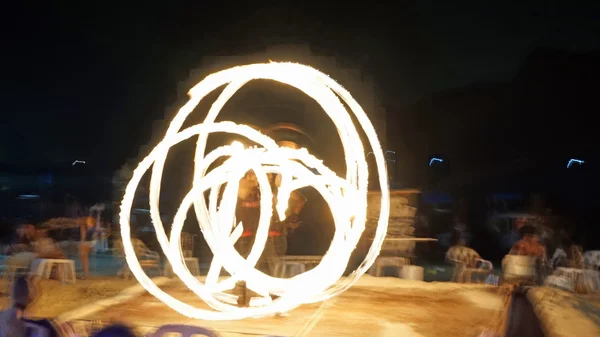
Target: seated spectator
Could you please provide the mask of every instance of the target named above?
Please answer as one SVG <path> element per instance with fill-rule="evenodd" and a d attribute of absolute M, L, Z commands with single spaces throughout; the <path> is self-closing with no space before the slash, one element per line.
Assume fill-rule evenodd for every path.
<path fill-rule="evenodd" d="M 34 247 L 38 257 L 40 258 L 53 259 L 64 259 L 65 256 L 58 246 L 55 243 L 48 235 L 47 230 L 42 229 L 37 231 L 37 236 L 34 242 Z"/>
<path fill-rule="evenodd" d="M 32 244 L 34 237 L 35 233 L 35 229 L 32 225 L 26 224 L 20 224 L 16 229 L 16 233 L 11 241 L 9 249 L 7 253 L 10 255 L 23 252 L 32 252 L 33 250 Z"/>
<path fill-rule="evenodd" d="M 58 331 L 67 332 L 66 334 L 60 335 L 60 337 L 75 336 L 64 329 L 57 330 L 57 325 L 50 321 L 45 319 L 41 320 L 31 320 L 26 317 L 26 313 L 33 301 L 34 288 L 31 282 L 26 277 L 22 276 L 15 279 L 12 294 L 12 306 L 8 309 L 0 313 L 0 337 L 24 337 L 32 335 L 29 330 L 30 326 L 35 326 L 44 331 L 44 335 L 48 337 L 59 337 Z"/>
<path fill-rule="evenodd" d="M 13 238 L 12 243 L 7 253 L 10 256 L 4 260 L 5 266 L 14 267 L 28 268 L 37 257 L 37 255 L 34 250 L 33 241 L 35 234 L 35 227 L 32 225 L 22 225 L 17 228 L 15 237 Z"/>
<path fill-rule="evenodd" d="M 25 312 L 32 299 L 30 295 L 30 286 L 28 280 L 24 277 L 19 277 L 14 281 L 12 296 L 12 306 L 0 314 L 0 336 L 21 337 L 26 337 L 26 325 L 24 319 Z"/>
<path fill-rule="evenodd" d="M 541 263 L 546 263 L 546 250 L 544 246 L 540 243 L 540 237 L 536 234 L 535 229 L 529 226 L 524 226 L 521 231 L 523 236 L 522 239 L 515 243 L 508 254 L 513 255 L 524 255 L 528 256 L 537 257 Z"/>
<path fill-rule="evenodd" d="M 93 335 L 93 337 L 137 337 L 133 330 L 124 325 L 118 324 L 113 325 L 109 326 L 102 329 Z"/>
<path fill-rule="evenodd" d="M 537 234 L 535 228 L 531 226 L 526 225 L 521 228 L 522 239 L 515 243 L 511 249 L 508 255 L 517 255 L 535 257 L 536 259 L 536 282 L 542 282 L 545 278 L 549 270 L 547 258 L 546 249 L 540 242 L 540 238 Z"/>
<path fill-rule="evenodd" d="M 575 268 L 580 269 L 584 267 L 584 261 L 583 254 L 581 246 L 576 245 L 568 238 L 564 238 L 559 248 L 556 249 L 555 255 L 553 258 L 552 265 L 554 268 L 559 267 Z"/>
<path fill-rule="evenodd" d="M 567 267 L 572 268 L 580 269 L 584 268 L 584 259 L 583 254 L 582 247 L 574 244 L 571 244 L 568 249 L 567 252 Z"/>

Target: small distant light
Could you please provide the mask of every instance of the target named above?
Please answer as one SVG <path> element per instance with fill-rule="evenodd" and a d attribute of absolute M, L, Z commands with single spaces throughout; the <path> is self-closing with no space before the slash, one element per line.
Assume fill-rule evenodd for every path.
<path fill-rule="evenodd" d="M 444 160 L 440 158 L 435 158 L 435 157 L 431 159 L 429 163 L 429 166 L 432 166 L 433 163 L 438 162 L 443 163 L 444 161 Z"/>
<path fill-rule="evenodd" d="M 36 194 L 23 194 L 18 196 L 18 199 L 23 200 L 38 199 L 40 196 Z"/>
<path fill-rule="evenodd" d="M 387 150 L 384 153 L 384 155 L 392 154 L 394 155 L 396 154 L 395 151 Z M 373 155 L 373 152 L 368 152 L 367 155 L 368 158 L 371 155 Z"/>
<path fill-rule="evenodd" d="M 133 210 L 135 211 L 133 212 L 144 213 L 150 213 L 150 210 L 148 209 L 137 208 Z"/>
<path fill-rule="evenodd" d="M 86 162 L 81 160 L 75 160 L 72 164 L 72 166 L 74 166 L 78 164 L 86 164 Z"/>
<path fill-rule="evenodd" d="M 586 162 L 585 161 L 578 159 L 571 159 L 568 161 L 567 168 L 570 168 L 573 164 L 577 164 L 581 165 Z"/>

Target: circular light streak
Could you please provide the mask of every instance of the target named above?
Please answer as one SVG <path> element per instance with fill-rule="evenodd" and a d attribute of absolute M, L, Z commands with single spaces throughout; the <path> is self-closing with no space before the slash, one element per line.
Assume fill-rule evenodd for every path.
<path fill-rule="evenodd" d="M 384 155 L 375 131 L 365 112 L 346 90 L 326 75 L 306 65 L 274 62 L 241 66 L 228 69 L 210 75 L 190 90 L 190 99 L 178 112 L 160 143 L 138 165 L 125 191 L 120 212 L 121 233 L 127 262 L 133 274 L 146 290 L 171 308 L 188 317 L 207 320 L 239 319 L 264 316 L 290 310 L 302 304 L 326 300 L 348 289 L 368 270 L 379 253 L 387 230 L 389 211 L 389 193 Z M 236 91 L 248 82 L 256 79 L 267 79 L 290 85 L 305 93 L 319 103 L 335 124 L 344 148 L 347 172 L 345 178 L 339 177 L 305 149 L 292 149 L 280 147 L 270 138 L 250 127 L 229 122 L 215 122 L 219 112 Z M 282 175 L 281 185 L 278 190 L 276 210 L 283 220 L 290 193 L 299 188 L 312 186 L 322 195 L 331 208 L 336 228 L 330 248 L 316 268 L 290 279 L 275 278 L 254 269 L 267 240 L 272 210 L 272 194 L 267 178 L 268 172 Z M 152 170 L 150 185 L 150 213 L 158 241 L 174 272 L 190 290 L 203 299 L 213 310 L 197 308 L 175 298 L 161 290 L 143 271 L 135 254 L 130 235 L 130 215 L 135 192 L 141 179 L 151 166 Z M 198 136 L 195 156 L 194 181 L 175 216 L 169 237 L 165 231 L 160 217 L 159 200 L 161 181 L 164 165 L 170 147 L 194 136 Z M 350 276 L 341 279 L 350 257 L 364 231 L 366 218 L 368 169 L 362 142 L 349 113 L 339 98 L 348 106 L 365 134 L 375 157 L 382 194 L 380 216 L 375 237 L 364 261 Z M 232 246 L 242 233 L 242 224 L 236 224 L 234 216 L 240 180 L 249 169 L 256 173 L 261 193 L 261 213 L 254 245 L 246 260 Z M 185 264 L 181 248 L 181 232 L 188 210 L 192 205 L 205 239 L 215 256 L 204 284 L 190 273 Z M 212 105 L 203 123 L 182 129 L 183 123 L 202 99 L 214 90 L 226 84 L 224 90 Z M 246 148 L 239 143 L 223 146 L 205 155 L 207 137 L 211 133 L 225 133 L 241 135 L 258 146 Z M 248 308 L 236 307 L 237 296 L 226 293 L 241 279 L 259 296 L 252 299 Z M 220 268 L 224 269 L 232 276 L 219 281 Z M 210 165 L 219 160 L 224 161 L 218 168 L 209 170 Z M 278 299 L 272 300 L 270 294 L 278 295 Z M 224 192 L 219 202 L 220 190 Z M 208 204 L 204 197 L 208 192 Z"/>

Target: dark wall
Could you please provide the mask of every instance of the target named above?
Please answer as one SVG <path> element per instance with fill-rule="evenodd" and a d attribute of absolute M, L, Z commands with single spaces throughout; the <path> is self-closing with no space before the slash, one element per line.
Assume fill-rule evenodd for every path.
<path fill-rule="evenodd" d="M 589 240 L 591 236 L 598 237 L 598 225 L 594 211 L 600 203 L 598 192 L 600 181 L 597 175 L 600 159 L 597 149 L 597 127 L 593 120 L 598 105 L 596 80 L 600 75 L 600 53 L 578 54 L 538 47 L 526 59 L 511 82 L 498 82 L 474 83 L 465 87 L 450 89 L 428 95 L 413 106 L 390 115 L 398 131 L 389 133 L 390 141 L 398 149 L 399 177 L 410 185 L 453 193 L 453 197 L 468 199 L 471 222 L 476 225 L 485 219 L 486 212 L 485 197 L 493 193 L 504 192 L 524 194 L 539 193 L 546 201 L 545 207 L 550 208 L 557 214 L 575 219 L 569 226 L 580 243 L 585 243 L 588 248 L 598 248 L 598 244 Z M 565 168 L 570 157 L 586 160 L 584 165 Z M 428 166 L 429 159 L 433 156 L 445 158 L 444 164 Z"/>
<path fill-rule="evenodd" d="M 597 137 L 592 119 L 597 108 L 596 87 L 594 80 L 600 76 L 600 53 L 592 53 L 583 55 L 550 49 L 538 48 L 526 59 L 513 80 L 507 83 L 497 82 L 475 83 L 465 87 L 444 90 L 423 97 L 417 104 L 401 111 L 389 112 L 391 124 L 395 125 L 397 132 L 389 132 L 390 142 L 400 149 L 397 156 L 400 168 L 399 176 L 410 184 L 423 186 L 432 183 L 429 176 L 436 173 L 427 167 L 430 156 L 441 156 L 453 164 L 447 178 L 467 183 L 474 174 L 484 178 L 487 174 L 508 176 L 522 170 L 543 171 L 563 169 L 569 158 L 586 158 L 589 165 L 595 161 Z"/>
<path fill-rule="evenodd" d="M 84 205 L 88 205 L 107 200 L 110 196 L 112 186 L 110 177 L 81 175 L 65 176 L 52 175 L 50 180 L 48 175 L 20 175 L 8 173 L 0 174 L 0 216 L 7 219 L 3 222 L 11 222 L 11 218 L 25 218 L 37 221 L 57 216 L 64 216 L 66 199 L 76 199 Z M 18 197 L 23 194 L 39 195 L 39 198 L 23 199 Z"/>

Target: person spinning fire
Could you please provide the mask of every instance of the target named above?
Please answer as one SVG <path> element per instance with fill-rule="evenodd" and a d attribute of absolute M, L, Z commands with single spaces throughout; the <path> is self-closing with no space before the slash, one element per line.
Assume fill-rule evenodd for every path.
<path fill-rule="evenodd" d="M 289 198 L 288 207 L 285 214 L 286 218 L 282 221 L 275 210 L 277 190 L 281 183 L 281 176 L 272 173 L 268 177 L 273 196 L 273 209 L 268 236 L 263 252 L 257 264 L 258 269 L 271 276 L 278 277 L 276 267 L 279 263 L 281 256 L 285 255 L 287 250 L 287 234 L 302 225 L 299 216 L 307 200 L 299 191 L 292 191 Z M 247 258 L 253 246 L 260 219 L 260 191 L 255 173 L 251 169 L 240 181 L 238 193 L 238 202 L 236 210 L 236 220 L 242 222 L 243 233 L 236 243 L 236 248 L 242 257 Z M 249 305 L 250 296 L 244 282 L 238 282 L 236 292 L 240 294 L 238 298 L 238 305 L 244 307 Z M 279 145 L 289 147 L 298 148 L 295 143 L 280 140 Z"/>
<path fill-rule="evenodd" d="M 273 211 L 267 241 L 264 248 L 263 253 L 258 263 L 258 268 L 262 271 L 272 276 L 275 276 L 276 268 L 281 256 L 285 255 L 287 248 L 287 236 L 289 232 L 294 230 L 300 226 L 299 214 L 306 202 L 305 196 L 294 190 L 290 195 L 289 205 L 286 213 L 286 217 L 282 222 L 278 217 L 277 212 Z M 238 207 L 236 211 L 236 219 L 242 222 L 243 228 L 243 233 L 236 243 L 236 247 L 239 253 L 245 258 L 247 258 L 254 243 L 256 232 L 258 228 L 260 213 L 260 192 L 256 176 L 253 171 L 249 171 L 240 182 L 240 186 L 238 194 Z M 276 204 L 276 191 L 281 181 L 277 175 L 269 175 L 269 180 L 273 194 L 273 208 Z"/>

